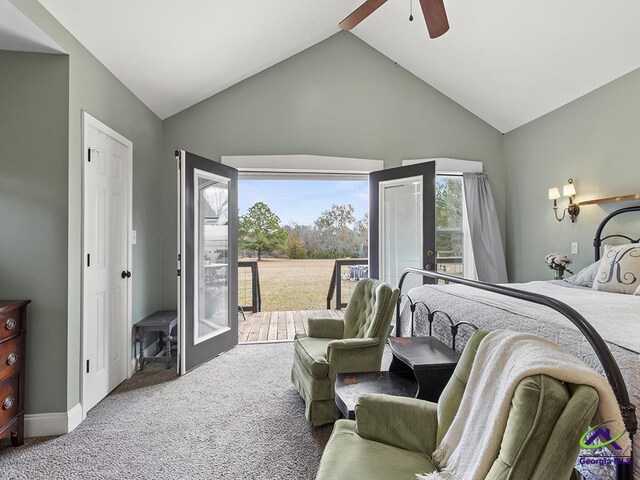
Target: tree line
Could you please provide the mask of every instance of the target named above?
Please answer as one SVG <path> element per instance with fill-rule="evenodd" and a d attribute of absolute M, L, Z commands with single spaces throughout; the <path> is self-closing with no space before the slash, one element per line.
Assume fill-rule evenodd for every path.
<path fill-rule="evenodd" d="M 239 248 L 242 256 L 257 256 L 259 261 L 266 255 L 296 259 L 321 259 L 359 257 L 366 257 L 368 253 L 368 214 L 357 221 L 353 205 L 334 205 L 328 210 L 323 211 L 312 225 L 291 224 L 282 226 L 279 218 L 263 201 L 250 206 L 246 214 L 239 216 Z"/>

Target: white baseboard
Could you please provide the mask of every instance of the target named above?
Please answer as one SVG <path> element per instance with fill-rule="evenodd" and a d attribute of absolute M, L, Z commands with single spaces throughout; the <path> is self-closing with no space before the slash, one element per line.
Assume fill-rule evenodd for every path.
<path fill-rule="evenodd" d="M 49 436 L 62 435 L 71 432 L 83 421 L 83 413 L 81 404 L 77 404 L 67 412 L 62 412 L 39 414 L 29 414 L 25 415 L 25 437 L 31 437 Z"/>

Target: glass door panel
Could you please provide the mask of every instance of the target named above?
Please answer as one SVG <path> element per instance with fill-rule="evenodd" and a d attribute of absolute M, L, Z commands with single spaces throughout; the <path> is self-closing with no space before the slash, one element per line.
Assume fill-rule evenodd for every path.
<path fill-rule="evenodd" d="M 194 192 L 195 216 L 196 227 L 195 246 L 197 269 L 197 286 L 194 290 L 195 297 L 194 304 L 194 343 L 197 344 L 229 329 L 228 274 L 229 221 L 229 179 L 206 173 L 200 170 L 194 170 L 196 188 Z"/>
<path fill-rule="evenodd" d="M 422 260 L 422 200 L 423 180 L 421 176 L 416 177 L 380 182 L 379 187 L 379 205 L 380 219 L 379 223 L 380 237 L 380 279 L 392 285 L 398 285 L 402 272 L 409 267 L 421 266 Z M 420 277 L 409 277 L 405 283 L 407 290 L 422 283 Z"/>

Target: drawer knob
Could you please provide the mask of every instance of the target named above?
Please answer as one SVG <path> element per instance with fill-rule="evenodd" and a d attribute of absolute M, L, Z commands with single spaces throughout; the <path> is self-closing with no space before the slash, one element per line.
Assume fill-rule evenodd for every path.
<path fill-rule="evenodd" d="M 18 358 L 17 354 L 14 352 L 12 352 L 7 356 L 6 363 L 9 367 L 10 366 L 16 363 Z"/>
<path fill-rule="evenodd" d="M 8 319 L 5 324 L 5 328 L 8 330 L 13 330 L 16 326 L 17 322 L 16 322 L 15 318 L 12 317 Z"/>
<path fill-rule="evenodd" d="M 3 409 L 6 410 L 10 409 L 14 404 L 15 402 L 14 396 L 10 395 L 6 397 L 3 403 Z"/>

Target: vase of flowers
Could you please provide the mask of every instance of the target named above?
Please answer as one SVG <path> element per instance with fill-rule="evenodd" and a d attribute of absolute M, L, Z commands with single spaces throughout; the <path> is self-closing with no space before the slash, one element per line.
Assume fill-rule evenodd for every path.
<path fill-rule="evenodd" d="M 567 267 L 573 263 L 571 256 L 566 255 L 557 253 L 551 253 L 546 256 L 545 260 L 547 264 L 550 269 L 554 270 L 556 280 L 562 280 L 565 272 L 572 274 L 574 273 Z"/>

